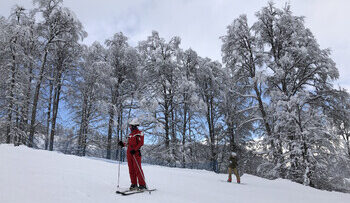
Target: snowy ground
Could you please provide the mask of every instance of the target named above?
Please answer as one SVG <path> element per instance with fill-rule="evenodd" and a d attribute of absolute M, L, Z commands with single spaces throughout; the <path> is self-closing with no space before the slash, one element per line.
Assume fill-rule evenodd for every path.
<path fill-rule="evenodd" d="M 334 192 L 321 191 L 285 180 L 267 180 L 246 174 L 242 178 L 243 184 L 226 183 L 226 175 L 200 170 L 181 169 L 147 165 L 143 166 L 149 188 L 158 188 L 153 194 L 143 193 L 127 196 L 116 195 L 118 165 L 114 162 L 85 158 L 40 150 L 35 150 L 22 146 L 17 148 L 10 145 L 0 145 L 0 203 L 27 203 L 31 202 L 56 203 L 72 202 L 77 203 L 109 203 L 126 202 L 131 203 L 136 202 L 149 203 L 183 203 L 187 202 L 210 203 L 238 202 L 243 203 L 316 203 L 341 203 L 350 202 L 350 194 Z M 126 164 L 122 164 L 120 187 L 128 187 L 130 183 Z"/>

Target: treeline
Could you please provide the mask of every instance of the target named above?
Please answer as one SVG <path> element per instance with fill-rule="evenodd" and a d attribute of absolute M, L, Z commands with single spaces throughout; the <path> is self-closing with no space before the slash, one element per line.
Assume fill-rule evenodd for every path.
<path fill-rule="evenodd" d="M 82 156 L 86 155 L 117 159 L 117 142 L 128 134 L 127 121 L 135 116 L 139 118 L 146 135 L 147 144 L 144 155 L 150 162 L 177 167 L 206 168 L 216 171 L 225 171 L 227 155 L 233 150 L 239 153 L 241 170 L 268 178 L 284 178 L 321 189 L 350 191 L 350 163 L 350 105 L 349 94 L 342 88 L 334 88 L 333 83 L 340 76 L 328 49 L 321 49 L 311 31 L 305 27 L 303 17 L 293 15 L 288 4 L 284 9 L 276 8 L 271 2 L 256 13 L 257 21 L 250 26 L 244 14 L 228 25 L 226 35 L 222 37 L 222 63 L 198 56 L 193 49 L 184 50 L 180 48 L 180 38 L 176 37 L 166 40 L 155 31 L 135 47 L 128 45 L 128 38 L 122 33 L 117 33 L 102 44 L 96 42 L 89 46 L 80 43 L 87 35 L 82 25 L 71 10 L 62 6 L 62 0 L 34 0 L 35 9 L 27 10 L 19 6 L 13 8 L 8 18 L 0 17 L 0 143 L 24 144 L 30 147 L 61 151 Z M 70 114 L 72 127 L 64 126 L 66 122 L 58 123 L 58 111 Z"/>

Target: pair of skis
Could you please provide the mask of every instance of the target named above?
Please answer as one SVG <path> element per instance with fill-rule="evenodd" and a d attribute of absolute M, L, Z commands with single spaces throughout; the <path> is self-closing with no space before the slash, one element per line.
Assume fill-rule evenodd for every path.
<path fill-rule="evenodd" d="M 119 190 L 121 191 L 117 190 L 116 193 L 119 194 L 120 194 L 124 196 L 135 194 L 139 193 L 148 192 L 149 192 L 150 195 L 151 193 L 152 192 L 156 190 L 157 189 L 136 189 L 132 190 L 128 189 L 129 190 Z"/>

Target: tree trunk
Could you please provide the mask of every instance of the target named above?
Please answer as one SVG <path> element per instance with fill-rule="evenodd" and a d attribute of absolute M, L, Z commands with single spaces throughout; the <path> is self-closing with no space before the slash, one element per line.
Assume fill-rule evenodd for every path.
<path fill-rule="evenodd" d="M 182 147 L 183 145 L 182 154 L 182 167 L 185 168 L 186 166 L 186 162 L 185 157 L 186 149 L 185 144 L 186 146 L 186 135 L 187 119 L 187 102 L 186 100 L 188 99 L 185 99 L 184 106 L 184 114 L 183 121 L 182 138 Z M 184 98 L 188 98 L 187 97 L 185 93 Z"/>
<path fill-rule="evenodd" d="M 117 138 L 116 143 L 120 143 L 118 142 L 121 141 L 122 129 L 121 125 L 122 127 L 123 115 L 123 111 L 122 107 L 123 108 L 121 104 L 119 106 L 119 110 L 118 110 L 119 112 L 117 120 L 117 124 L 116 137 Z M 122 150 L 118 147 L 116 151 L 116 155 L 115 160 L 120 160 L 120 156 L 118 159 L 118 154 L 120 153 L 119 150 Z"/>
<path fill-rule="evenodd" d="M 170 111 L 171 121 L 170 125 L 171 127 L 171 138 L 172 144 L 171 149 L 171 153 L 175 159 L 175 168 L 176 166 L 177 156 L 175 148 L 177 147 L 177 140 L 176 135 L 175 122 L 176 124 L 175 118 L 176 120 L 175 109 L 173 99 L 172 92 L 173 91 L 169 90 L 170 96 Z"/>
<path fill-rule="evenodd" d="M 121 141 L 123 136 L 123 133 L 122 126 L 124 118 L 123 117 L 123 107 L 121 107 L 120 112 L 120 116 L 121 114 L 120 119 L 120 120 L 118 124 L 118 128 L 120 132 L 119 134 L 118 141 Z"/>
<path fill-rule="evenodd" d="M 80 156 L 84 156 L 86 155 L 87 139 L 88 127 L 89 113 L 87 107 L 85 107 L 84 113 L 84 117 L 82 121 L 82 126 L 81 143 L 80 142 L 81 146 Z"/>
<path fill-rule="evenodd" d="M 309 162 L 308 145 L 307 147 L 306 141 L 303 140 L 303 153 L 302 151 L 304 166 L 305 166 L 304 171 L 303 184 L 307 186 L 313 185 L 312 184 L 311 179 L 310 175 L 311 177 L 311 172 L 309 166 L 310 165 Z"/>
<path fill-rule="evenodd" d="M 10 94 L 9 102 L 8 115 L 7 123 L 6 138 L 6 143 L 10 143 L 11 141 L 11 136 L 12 120 L 13 109 L 14 101 L 14 93 L 16 72 L 16 62 L 15 64 L 16 58 L 14 54 L 12 56 L 12 65 L 11 70 L 12 74 L 11 77 Z M 13 50 L 12 51 L 13 53 Z"/>
<path fill-rule="evenodd" d="M 44 72 L 47 58 L 48 52 L 45 48 L 45 53 L 43 57 L 43 58 L 39 75 L 39 79 L 36 86 L 34 95 L 32 111 L 30 128 L 30 132 L 29 136 L 28 147 L 33 147 L 34 136 L 35 130 L 36 124 L 35 126 L 36 121 L 37 105 L 38 105 L 40 90 L 42 82 L 44 76 Z"/>
<path fill-rule="evenodd" d="M 167 93 L 166 87 L 167 86 L 163 85 L 164 107 L 164 116 L 165 122 L 164 126 L 165 134 L 165 144 L 166 150 L 170 150 L 170 146 L 169 129 L 169 109 Z"/>
<path fill-rule="evenodd" d="M 49 150 L 52 151 L 53 151 L 54 139 L 56 127 L 56 123 L 58 111 L 59 104 L 60 98 L 61 89 L 62 85 L 62 74 L 63 70 L 60 70 L 58 74 L 57 86 L 55 89 L 54 95 L 53 100 L 54 98 L 53 105 L 53 113 L 51 125 L 50 141 L 49 146 Z"/>
<path fill-rule="evenodd" d="M 29 77 L 27 91 L 26 98 L 24 104 L 22 117 L 23 121 L 22 126 L 23 129 L 22 129 L 25 133 L 26 136 L 23 140 L 22 138 L 22 143 L 25 144 L 27 143 L 28 135 L 28 121 L 30 106 L 31 87 L 31 85 L 33 78 L 32 74 L 33 72 L 33 65 L 34 64 L 30 63 L 29 68 Z"/>
<path fill-rule="evenodd" d="M 45 139 L 45 150 L 47 150 L 48 149 L 49 141 L 50 122 L 51 120 L 51 107 L 53 87 L 53 85 L 52 81 L 48 82 L 50 83 L 49 96 L 48 106 L 47 119 L 47 125 Z"/>
<path fill-rule="evenodd" d="M 11 134 L 12 118 L 12 113 L 13 103 L 11 102 L 9 106 L 9 110 L 7 123 L 6 136 L 6 142 L 8 145 L 11 141 L 11 136 L 10 132 Z"/>
<path fill-rule="evenodd" d="M 77 154 L 80 156 L 85 156 L 84 146 L 86 141 L 83 140 L 85 140 L 84 136 L 85 132 L 85 128 L 87 108 L 87 103 L 88 101 L 87 96 L 84 92 L 83 97 L 82 111 L 81 120 L 79 133 L 78 142 L 78 150 Z"/>
<path fill-rule="evenodd" d="M 88 134 L 88 122 L 90 115 L 90 111 L 87 103 L 88 103 L 87 99 L 84 99 L 82 114 L 81 123 L 79 134 L 79 140 L 78 155 L 81 156 L 85 156 L 86 154 L 87 132 Z"/>
<path fill-rule="evenodd" d="M 83 151 L 82 156 L 85 156 L 86 154 L 87 143 L 87 139 L 89 128 L 89 126 L 91 118 L 90 119 L 92 112 L 92 103 L 91 98 L 92 94 L 92 90 L 90 90 L 90 95 L 87 100 L 86 103 L 86 108 L 84 129 L 85 129 L 84 131 L 82 143 L 83 145 Z"/>
<path fill-rule="evenodd" d="M 211 155 L 210 158 L 212 166 L 213 171 L 217 172 L 216 171 L 216 161 L 215 142 L 215 134 L 214 130 L 213 113 L 213 100 L 212 96 L 208 95 L 205 96 L 207 107 L 207 120 L 209 131 L 209 139 L 210 151 Z"/>
<path fill-rule="evenodd" d="M 112 134 L 114 118 L 114 110 L 113 105 L 111 105 L 109 115 L 110 118 L 109 119 L 108 131 L 107 144 L 107 154 L 106 158 L 109 159 L 111 158 L 111 148 Z"/>
<path fill-rule="evenodd" d="M 254 88 L 257 98 L 259 105 L 259 109 L 262 116 L 265 128 L 266 131 L 268 136 L 271 137 L 272 135 L 270 126 L 267 120 L 267 114 L 265 110 L 261 96 L 261 94 L 258 88 L 257 83 L 258 82 L 254 82 Z"/>
<path fill-rule="evenodd" d="M 189 157 L 193 157 L 193 148 L 192 143 L 191 130 L 191 120 L 192 114 L 191 116 L 191 111 L 189 111 L 188 114 L 188 143 L 192 144 L 190 145 L 188 146 L 190 146 L 189 149 Z"/>
<path fill-rule="evenodd" d="M 20 144 L 20 137 L 21 135 L 19 131 L 20 125 L 19 127 L 20 123 L 19 121 L 20 121 L 19 109 L 19 105 L 17 104 L 16 103 L 16 108 L 15 113 L 16 117 L 15 121 L 16 119 L 16 125 L 14 137 L 14 146 L 19 146 Z"/>
<path fill-rule="evenodd" d="M 213 163 L 213 171 L 216 172 L 217 172 L 217 154 L 216 150 L 217 142 L 215 131 L 214 118 L 214 100 L 212 96 L 211 95 L 210 102 L 210 115 L 211 131 L 212 143 L 211 147 Z"/>
<path fill-rule="evenodd" d="M 227 128 L 230 140 L 230 150 L 231 152 L 235 152 L 237 151 L 237 147 L 235 138 L 234 127 L 232 122 L 230 121 L 227 123 L 228 129 Z"/>

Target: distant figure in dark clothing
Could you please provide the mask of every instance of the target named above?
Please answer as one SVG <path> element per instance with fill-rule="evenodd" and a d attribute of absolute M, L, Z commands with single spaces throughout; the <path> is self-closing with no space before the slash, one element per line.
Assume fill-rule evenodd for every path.
<path fill-rule="evenodd" d="M 237 183 L 240 183 L 240 177 L 238 173 L 237 166 L 238 166 L 237 163 L 237 154 L 234 152 L 232 152 L 229 159 L 228 174 L 229 176 L 227 181 L 230 182 L 232 182 L 232 172 L 234 173 L 236 177 Z"/>

